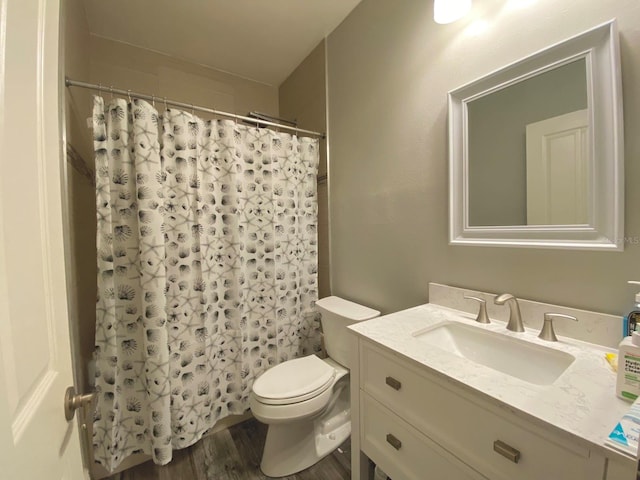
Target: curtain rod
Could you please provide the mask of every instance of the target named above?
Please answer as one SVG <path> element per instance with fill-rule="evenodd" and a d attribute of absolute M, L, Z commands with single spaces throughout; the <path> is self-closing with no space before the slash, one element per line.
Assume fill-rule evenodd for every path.
<path fill-rule="evenodd" d="M 290 120 L 277 117 L 255 111 L 251 111 L 246 115 L 251 118 L 256 118 L 269 121 L 274 121 L 278 123 L 282 123 L 290 126 L 297 127 L 297 120 Z"/>
<path fill-rule="evenodd" d="M 125 95 L 155 102 L 157 100 L 167 104 L 187 109 L 196 110 L 216 115 L 227 117 L 252 123 L 257 123 L 268 126 L 276 127 L 280 129 L 293 131 L 319 137 L 325 139 L 326 135 L 323 133 L 299 128 L 259 119 L 244 116 L 187 103 L 170 100 L 167 100 L 166 97 L 162 97 L 134 92 L 130 90 L 117 89 L 112 87 L 108 87 L 65 78 L 65 85 L 68 87 L 77 87 L 122 95 Z"/>

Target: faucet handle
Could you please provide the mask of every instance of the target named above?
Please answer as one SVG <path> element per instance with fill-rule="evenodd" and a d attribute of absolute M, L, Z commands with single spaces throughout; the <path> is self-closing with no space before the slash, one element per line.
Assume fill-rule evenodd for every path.
<path fill-rule="evenodd" d="M 491 322 L 490 321 L 487 314 L 486 307 L 486 301 L 482 298 L 476 296 L 464 295 L 464 298 L 477 301 L 479 304 L 479 311 L 476 320 L 479 323 L 487 324 Z"/>
<path fill-rule="evenodd" d="M 564 314 L 554 313 L 544 313 L 544 323 L 542 328 L 538 337 L 544 340 L 554 342 L 558 341 L 553 326 L 553 318 L 561 318 L 570 320 L 578 322 L 578 319 L 574 316 Z"/>

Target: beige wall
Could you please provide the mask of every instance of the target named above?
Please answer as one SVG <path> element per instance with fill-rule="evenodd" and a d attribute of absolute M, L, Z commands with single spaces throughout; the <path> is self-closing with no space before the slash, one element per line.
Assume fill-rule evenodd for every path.
<path fill-rule="evenodd" d="M 322 132 L 326 132 L 326 93 L 325 70 L 325 43 L 323 40 L 281 85 L 279 89 L 279 109 L 281 118 L 297 120 L 299 128 Z M 321 180 L 318 184 L 318 265 L 319 298 L 330 295 L 329 244 L 328 199 L 327 180 Z M 326 151 L 326 140 L 320 140 L 320 159 L 318 177 L 326 176 L 327 172 Z"/>
<path fill-rule="evenodd" d="M 87 126 L 86 119 L 91 113 L 91 92 L 80 89 L 65 89 L 66 107 L 65 113 L 67 142 L 70 146 L 67 150 L 66 183 L 66 194 L 69 207 L 68 215 L 69 228 L 65 229 L 71 256 L 68 260 L 69 298 L 70 325 L 73 333 L 72 344 L 76 377 L 76 387 L 83 392 L 89 391 L 90 374 L 88 366 L 91 359 L 94 346 L 95 323 L 96 279 L 96 240 L 95 190 L 93 184 L 92 154 L 93 148 L 91 133 Z M 89 78 L 89 33 L 83 6 L 81 0 L 65 0 L 63 3 L 65 75 L 71 78 L 84 79 Z"/>
<path fill-rule="evenodd" d="M 210 68 L 198 65 L 155 52 L 91 35 L 90 43 L 91 49 L 90 82 L 155 95 L 182 102 L 214 108 L 218 110 L 245 115 L 252 110 L 278 116 L 278 88 L 246 79 Z M 162 109 L 162 100 L 156 100 L 157 109 Z M 109 94 L 105 92 L 104 97 L 109 98 Z"/>
<path fill-rule="evenodd" d="M 539 0 L 520 10 L 510 7 L 515 1 L 476 0 L 472 12 L 485 18 L 487 29 L 473 35 L 467 19 L 447 26 L 433 23 L 433 2 L 420 0 L 364 0 L 328 38 L 329 121 L 331 176 L 332 292 L 388 312 L 427 302 L 427 282 L 432 281 L 496 292 L 508 292 L 526 298 L 622 315 L 630 305 L 634 291 L 624 282 L 640 277 L 640 190 L 634 187 L 640 180 L 640 107 L 640 3 L 628 0 Z M 621 35 L 626 148 L 626 236 L 634 239 L 622 253 L 456 246 L 448 246 L 447 101 L 448 91 L 520 58 L 608 20 L 617 16 Z"/>
<path fill-rule="evenodd" d="M 65 75 L 70 78 L 83 79 L 89 78 L 90 63 L 89 34 L 84 8 L 81 0 L 63 0 L 62 4 L 63 12 Z M 93 148 L 91 136 L 88 132 L 86 119 L 91 113 L 91 92 L 81 89 L 65 89 L 66 107 L 65 117 L 66 121 L 66 133 L 67 141 L 73 145 L 82 158 L 90 159 Z"/>

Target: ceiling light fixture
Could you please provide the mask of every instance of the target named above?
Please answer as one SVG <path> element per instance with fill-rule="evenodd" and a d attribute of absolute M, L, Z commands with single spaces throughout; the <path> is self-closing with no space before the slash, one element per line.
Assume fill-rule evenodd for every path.
<path fill-rule="evenodd" d="M 446 24 L 451 23 L 461 18 L 467 14 L 471 8 L 472 0 L 434 0 L 434 22 L 441 24 Z"/>

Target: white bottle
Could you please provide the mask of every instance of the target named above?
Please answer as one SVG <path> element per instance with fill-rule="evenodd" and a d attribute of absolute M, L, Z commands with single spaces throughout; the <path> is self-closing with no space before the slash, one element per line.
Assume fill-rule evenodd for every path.
<path fill-rule="evenodd" d="M 629 401 L 635 401 L 640 395 L 640 332 L 633 332 L 631 336 L 625 337 L 619 345 L 616 393 L 619 397 Z"/>

